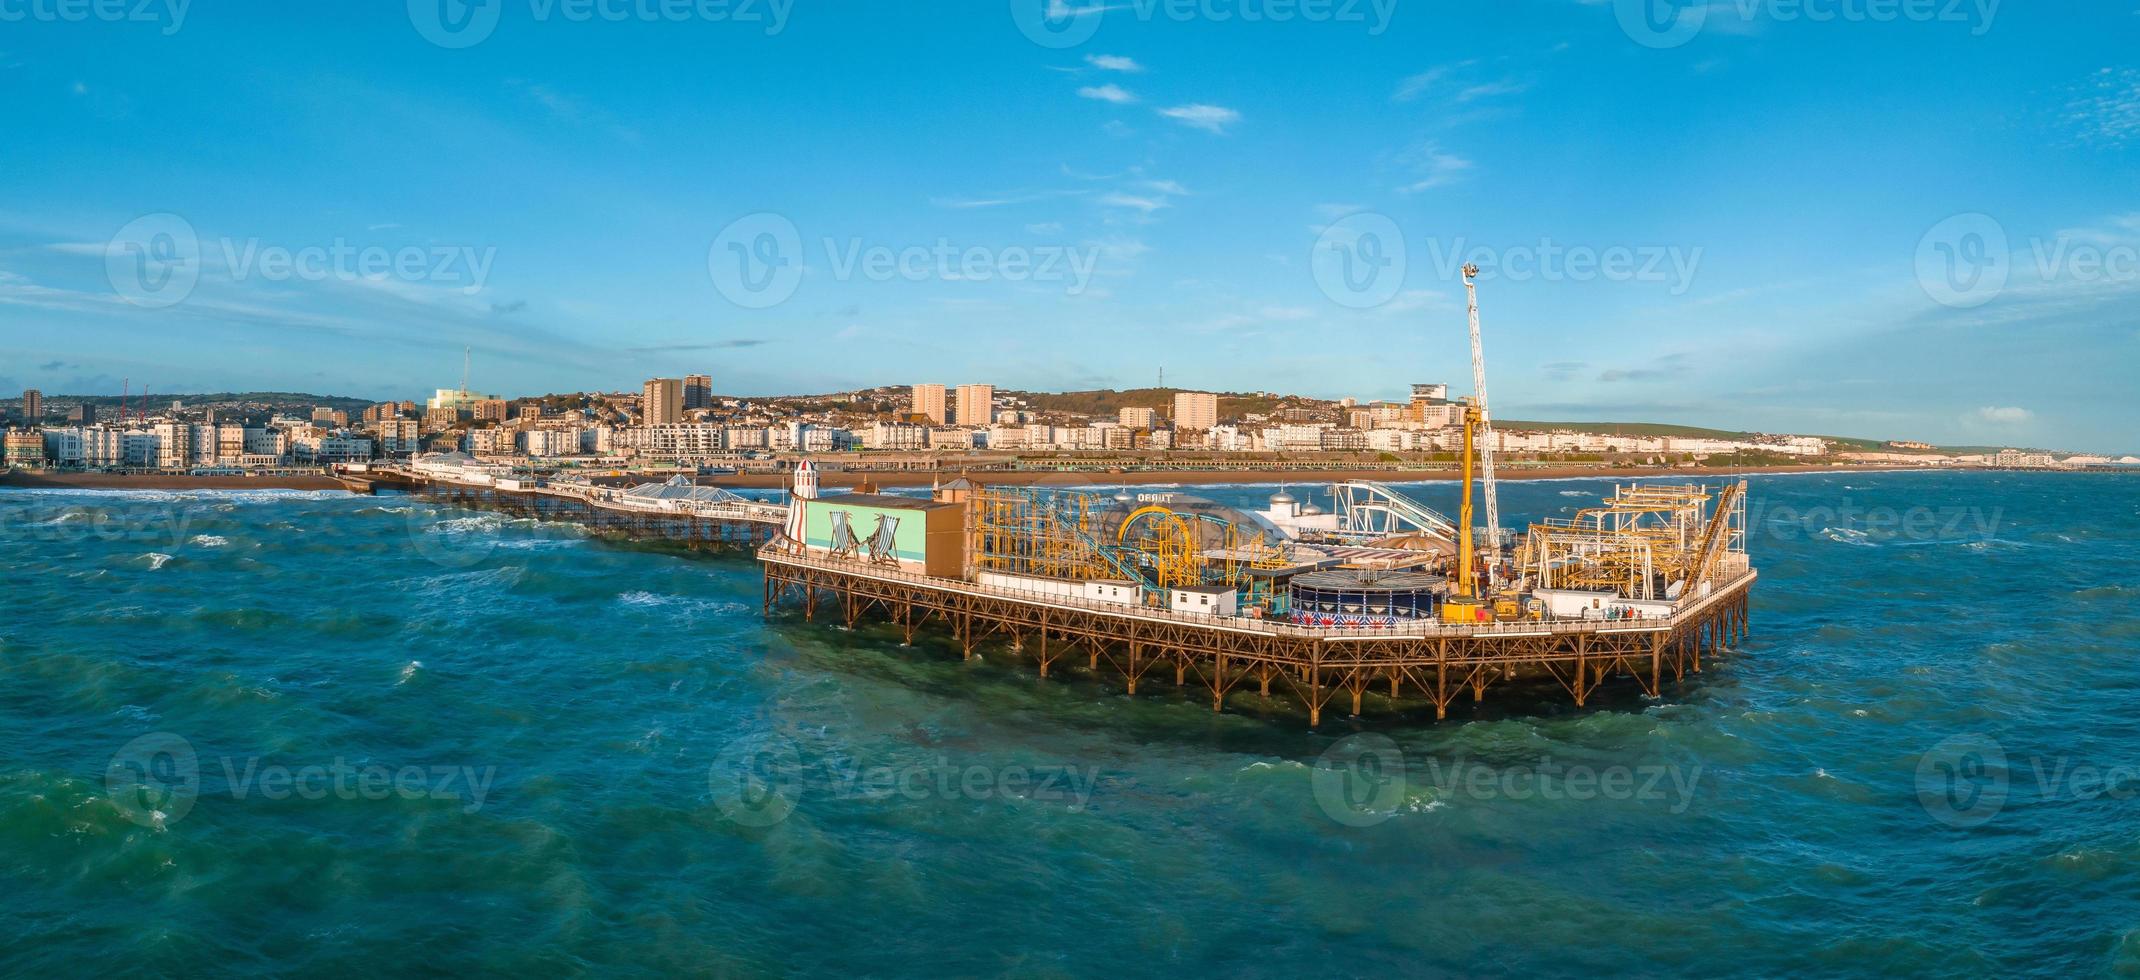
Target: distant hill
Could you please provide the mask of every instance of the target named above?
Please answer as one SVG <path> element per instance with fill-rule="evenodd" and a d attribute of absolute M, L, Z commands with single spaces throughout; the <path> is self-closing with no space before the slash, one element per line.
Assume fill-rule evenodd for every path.
<path fill-rule="evenodd" d="M 1671 436 L 1733 440 L 1749 439 L 1758 433 L 1662 423 L 1561 422 L 1515 420 L 1494 420 L 1495 427 L 1510 429 L 1559 430 L 1610 435 L 1645 436 Z M 2007 448 L 2026 449 L 2020 446 L 1936 446 L 1927 450 L 1897 450 L 1889 448 L 1883 440 L 1806 433 L 1828 441 L 1844 451 L 1881 452 L 1915 452 L 1921 454 L 1971 455 L 1995 453 Z"/>

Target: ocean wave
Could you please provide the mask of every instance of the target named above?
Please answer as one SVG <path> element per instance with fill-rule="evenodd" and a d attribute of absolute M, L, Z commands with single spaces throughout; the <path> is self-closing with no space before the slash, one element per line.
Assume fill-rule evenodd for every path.
<path fill-rule="evenodd" d="M 227 538 L 217 535 L 202 534 L 192 537 L 191 543 L 204 548 L 213 548 L 226 546 L 228 542 Z"/>
<path fill-rule="evenodd" d="M 149 561 L 149 571 L 160 570 L 173 556 L 164 553 L 153 552 L 140 556 Z"/>
<path fill-rule="evenodd" d="M 1872 540 L 1867 532 L 1851 528 L 1825 527 L 1816 532 L 1816 536 L 1832 542 L 1863 547 L 1879 547 L 1878 543 Z"/>
<path fill-rule="evenodd" d="M 426 529 L 426 533 L 447 535 L 473 533 L 494 532 L 503 529 L 508 519 L 496 514 L 480 514 L 471 516 L 447 519 L 433 523 Z"/>
<path fill-rule="evenodd" d="M 690 615 L 709 612 L 718 615 L 740 615 L 750 611 L 750 607 L 743 603 L 731 601 L 698 598 L 640 590 L 618 594 L 617 601 L 626 606 L 644 609 L 672 609 Z"/>
<path fill-rule="evenodd" d="M 282 503 L 294 501 L 350 499 L 357 496 L 345 490 L 255 489 L 234 488 L 162 489 L 118 488 L 6 487 L 0 489 L 0 496 L 69 497 L 98 501 L 196 502 L 226 504 L 241 503 L 251 504 Z"/>

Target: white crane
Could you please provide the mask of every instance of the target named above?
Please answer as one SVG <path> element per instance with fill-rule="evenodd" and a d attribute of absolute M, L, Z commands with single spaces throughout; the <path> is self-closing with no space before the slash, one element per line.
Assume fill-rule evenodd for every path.
<path fill-rule="evenodd" d="M 1477 450 L 1482 477 L 1485 509 L 1486 559 L 1489 569 L 1498 564 L 1502 540 L 1493 455 L 1493 439 L 1487 401 L 1487 390 L 1475 282 L 1479 270 L 1475 264 L 1466 264 L 1462 271 L 1467 297 L 1474 391 L 1479 427 Z"/>

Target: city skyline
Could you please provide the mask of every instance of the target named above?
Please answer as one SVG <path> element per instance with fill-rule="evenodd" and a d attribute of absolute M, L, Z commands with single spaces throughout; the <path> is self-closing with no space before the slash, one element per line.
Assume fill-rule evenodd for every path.
<path fill-rule="evenodd" d="M 1570 1 L 1515 11 L 1374 6 L 1288 26 L 1093 4 L 1049 21 L 1020 4 L 986 5 L 961 19 L 879 8 L 704 23 L 580 22 L 509 6 L 480 39 L 413 22 L 406 11 L 280 11 L 265 19 L 201 7 L 166 23 L 21 23 L 0 74 L 21 95 L 0 108 L 24 166 L 0 176 L 1 392 L 301 390 L 366 398 L 410 397 L 456 378 L 468 347 L 483 391 L 633 390 L 649 377 L 709 372 L 718 392 L 751 396 L 851 390 L 913 377 L 987 378 L 1001 391 L 1173 386 L 1399 400 L 1416 377 L 1465 377 L 1460 263 L 1476 260 L 1495 415 L 2132 452 L 2140 411 L 2127 392 L 2140 360 L 2140 207 L 2129 200 L 2140 76 L 2126 66 L 2140 20 L 2121 10 L 2046 11 L 1989 2 L 1878 22 L 1817 21 L 1767 5 L 1719 8 L 1688 38 L 1626 26 L 1613 4 Z M 142 270 L 191 278 L 182 295 L 143 287 Z M 1971 79 L 1966 100 L 1922 84 L 1943 71 Z M 265 126 L 287 134 L 272 147 L 244 138 Z"/>

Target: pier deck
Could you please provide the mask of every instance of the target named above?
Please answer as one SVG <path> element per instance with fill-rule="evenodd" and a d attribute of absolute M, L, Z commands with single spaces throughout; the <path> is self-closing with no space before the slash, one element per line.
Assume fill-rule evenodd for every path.
<path fill-rule="evenodd" d="M 977 643 L 994 636 L 1034 659 L 1043 678 L 1063 656 L 1084 657 L 1089 670 L 1111 669 L 1134 695 L 1146 674 L 1171 667 L 1175 686 L 1208 692 L 1214 710 L 1222 710 L 1230 693 L 1250 682 L 1267 698 L 1275 681 L 1306 708 L 1311 726 L 1320 724 L 1323 708 L 1339 695 L 1349 695 L 1352 715 L 1359 715 L 1370 688 L 1398 702 L 1410 696 L 1433 704 L 1437 719 L 1466 691 L 1478 702 L 1494 682 L 1550 676 L 1581 707 L 1609 676 L 1628 675 L 1650 696 L 1660 695 L 1664 684 L 1701 670 L 1704 653 L 1715 655 L 1745 637 L 1749 624 L 1747 596 L 1756 574 L 1750 567 L 1735 568 L 1705 595 L 1685 599 L 1669 617 L 1633 620 L 1547 620 L 1468 625 L 1421 624 L 1395 629 L 1327 628 L 1235 617 L 1221 617 L 1042 595 L 869 565 L 790 554 L 770 546 L 758 552 L 765 571 L 764 605 L 767 616 L 796 599 L 807 621 L 829 600 L 848 627 L 875 613 L 899 627 L 908 642 L 929 621 L 950 629 L 969 659 Z"/>

